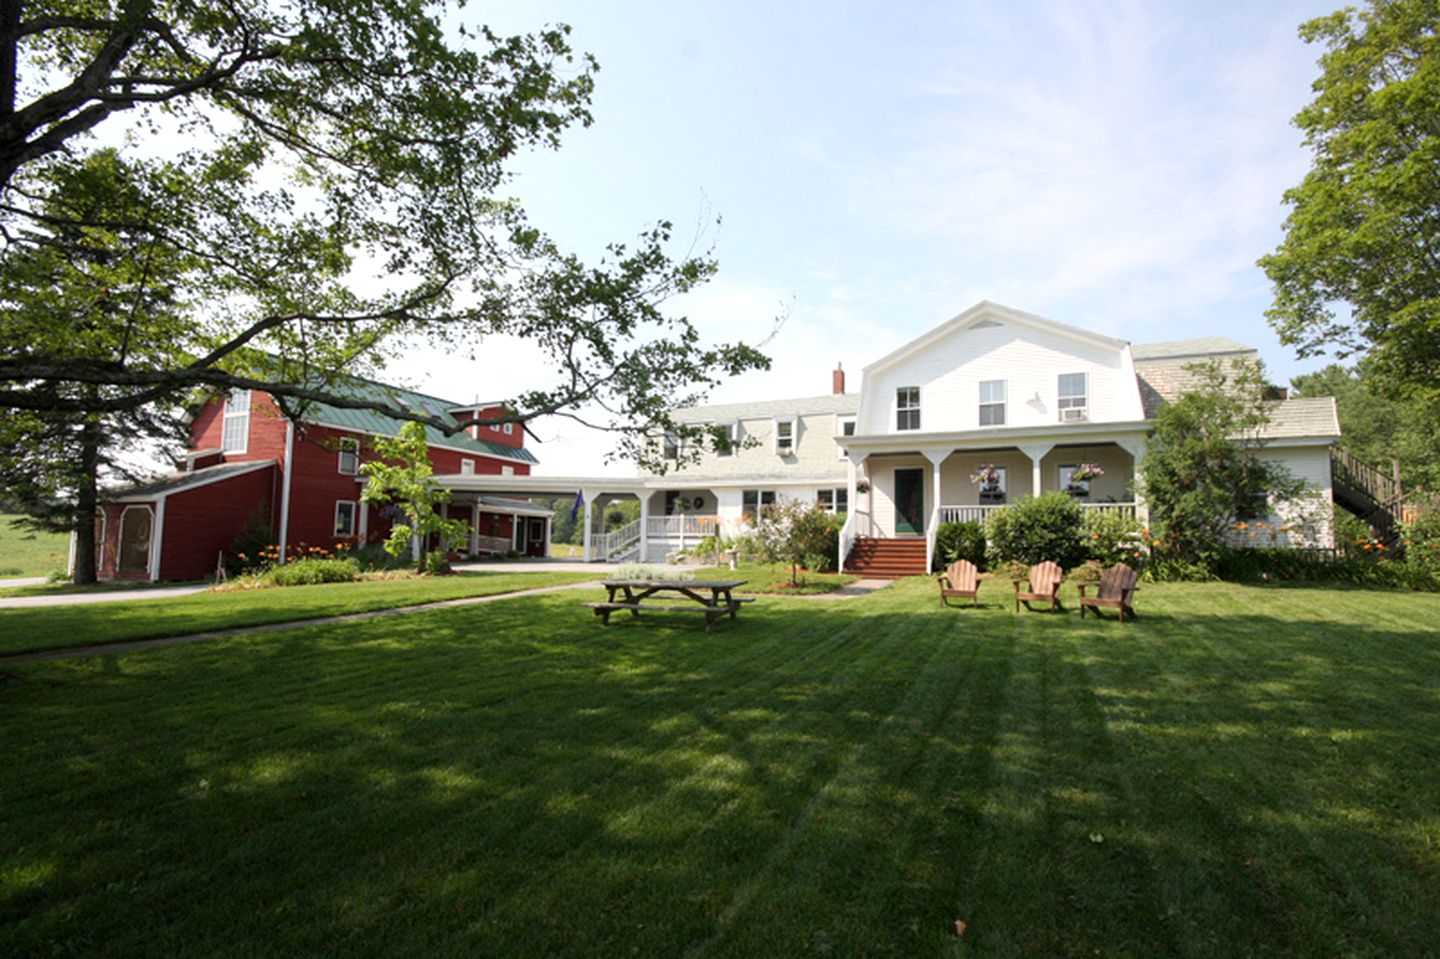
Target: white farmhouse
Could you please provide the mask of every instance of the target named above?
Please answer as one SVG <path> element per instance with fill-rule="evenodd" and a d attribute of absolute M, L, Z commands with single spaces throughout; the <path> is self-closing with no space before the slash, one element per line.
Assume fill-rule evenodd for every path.
<path fill-rule="evenodd" d="M 1133 346 L 1126 342 L 983 301 L 865 367 L 859 397 L 844 392 L 843 374 L 837 370 L 831 395 L 677 410 L 677 420 L 725 427 L 742 448 L 730 454 L 703 453 L 700 462 L 642 478 L 647 516 L 707 517 L 720 528 L 736 531 L 748 514 L 781 498 L 812 500 L 847 516 L 840 547 L 850 569 L 884 573 L 924 572 L 929 566 L 937 525 L 947 521 L 977 519 L 1021 496 L 1066 489 L 1087 508 L 1120 511 L 1144 518 L 1144 504 L 1133 498 L 1132 483 L 1158 405 L 1193 386 L 1191 363 L 1256 359 L 1256 351 L 1221 337 Z M 1306 528 L 1307 543 L 1330 545 L 1330 448 L 1340 435 L 1333 399 L 1276 399 L 1264 441 L 1268 455 L 1313 484 L 1314 494 L 1303 504 L 1272 504 L 1279 518 L 1319 520 Z M 655 536 L 656 548 L 668 548 L 668 538 Z"/>

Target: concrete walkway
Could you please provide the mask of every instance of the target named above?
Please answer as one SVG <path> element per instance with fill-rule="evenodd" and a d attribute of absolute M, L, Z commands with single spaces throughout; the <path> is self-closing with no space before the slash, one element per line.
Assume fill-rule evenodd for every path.
<path fill-rule="evenodd" d="M 208 584 L 138 589 L 119 589 L 88 592 L 60 593 L 38 596 L 0 597 L 0 608 L 49 607 L 125 601 L 173 598 L 202 592 L 210 588 Z"/>
<path fill-rule="evenodd" d="M 38 585 L 42 585 L 47 582 L 47 578 L 43 577 L 29 577 L 23 578 L 0 579 L 0 589 L 15 588 Z"/>

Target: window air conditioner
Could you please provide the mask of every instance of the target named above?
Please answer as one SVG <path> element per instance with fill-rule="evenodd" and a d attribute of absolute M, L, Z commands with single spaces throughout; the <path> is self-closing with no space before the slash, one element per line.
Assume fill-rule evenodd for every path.
<path fill-rule="evenodd" d="M 1086 421 L 1088 417 L 1086 408 L 1080 407 L 1073 407 L 1060 410 L 1060 422 L 1082 422 Z"/>

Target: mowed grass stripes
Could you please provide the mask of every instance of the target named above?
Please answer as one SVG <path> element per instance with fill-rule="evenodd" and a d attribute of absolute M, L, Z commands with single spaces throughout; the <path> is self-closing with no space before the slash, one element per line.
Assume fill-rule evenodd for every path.
<path fill-rule="evenodd" d="M 1135 624 L 1008 612 L 997 590 L 981 611 L 938 608 L 933 582 L 916 580 L 855 600 L 762 599 L 708 636 L 690 616 L 624 618 L 602 628 L 572 593 L 90 660 L 15 667 L 0 684 L 0 732 L 9 757 L 0 776 L 0 952 L 236 956 L 264 954 L 363 955 L 1427 955 L 1440 943 L 1440 708 L 1437 597 L 1394 592 L 1197 585 L 1146 586 Z"/>

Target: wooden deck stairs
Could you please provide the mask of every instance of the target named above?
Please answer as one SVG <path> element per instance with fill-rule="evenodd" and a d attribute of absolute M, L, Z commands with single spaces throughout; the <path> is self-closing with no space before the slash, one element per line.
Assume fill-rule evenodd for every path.
<path fill-rule="evenodd" d="M 1346 449 L 1335 447 L 1331 449 L 1331 470 L 1334 501 L 1371 527 L 1377 537 L 1389 548 L 1397 553 L 1401 550 L 1400 522 L 1405 494 L 1401 486 L 1398 461 L 1393 461 L 1390 473 L 1357 458 Z"/>
<path fill-rule="evenodd" d="M 844 564 L 844 572 L 876 579 L 896 579 L 906 576 L 926 574 L 926 540 L 922 538 L 857 538 Z"/>

